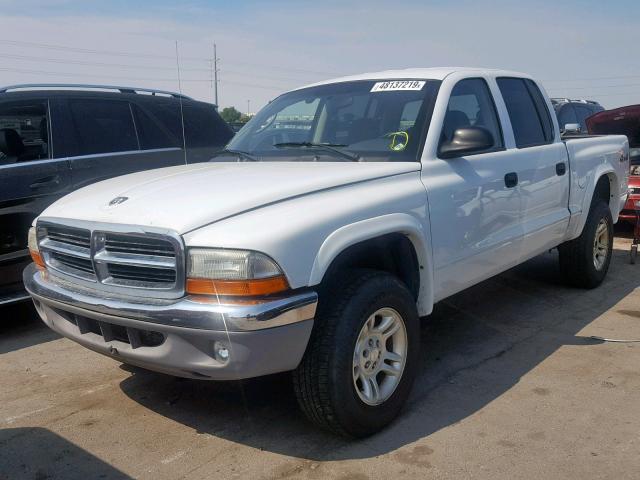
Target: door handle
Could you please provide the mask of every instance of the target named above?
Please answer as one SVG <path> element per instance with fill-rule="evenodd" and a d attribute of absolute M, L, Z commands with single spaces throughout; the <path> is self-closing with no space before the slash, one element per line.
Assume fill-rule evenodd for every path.
<path fill-rule="evenodd" d="M 54 176 L 51 176 L 40 179 L 30 185 L 30 188 L 34 190 L 53 186 L 58 184 L 60 180 L 59 174 Z"/>
<path fill-rule="evenodd" d="M 516 172 L 511 172 L 506 174 L 504 178 L 506 188 L 512 188 L 518 185 L 518 176 Z"/>
<path fill-rule="evenodd" d="M 555 167 L 556 169 L 556 174 L 559 176 L 561 176 L 565 174 L 566 172 L 566 164 L 563 162 L 559 162 L 561 163 L 557 163 Z"/>

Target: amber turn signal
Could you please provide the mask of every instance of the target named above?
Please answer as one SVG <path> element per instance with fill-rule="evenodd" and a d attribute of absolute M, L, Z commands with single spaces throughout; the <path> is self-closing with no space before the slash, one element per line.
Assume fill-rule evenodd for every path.
<path fill-rule="evenodd" d="M 39 252 L 33 250 L 29 250 L 31 257 L 33 261 L 39 269 L 45 269 L 46 267 L 43 259 Z"/>
<path fill-rule="evenodd" d="M 272 294 L 284 291 L 290 288 L 285 276 L 281 275 L 264 279 L 240 280 L 219 280 L 188 278 L 186 284 L 186 292 L 190 294 L 199 295 L 240 296 L 260 296 Z"/>

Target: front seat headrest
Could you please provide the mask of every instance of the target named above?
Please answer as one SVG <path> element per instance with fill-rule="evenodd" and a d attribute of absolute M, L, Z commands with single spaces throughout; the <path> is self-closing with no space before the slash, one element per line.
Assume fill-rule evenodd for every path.
<path fill-rule="evenodd" d="M 470 122 L 468 116 L 464 112 L 457 110 L 448 110 L 445 116 L 443 128 L 443 133 L 448 141 L 452 140 L 453 134 L 458 128 L 470 127 Z"/>
<path fill-rule="evenodd" d="M 17 131 L 13 129 L 0 129 L 0 150 L 6 155 L 10 157 L 18 157 L 24 152 L 25 148 L 21 138 Z"/>

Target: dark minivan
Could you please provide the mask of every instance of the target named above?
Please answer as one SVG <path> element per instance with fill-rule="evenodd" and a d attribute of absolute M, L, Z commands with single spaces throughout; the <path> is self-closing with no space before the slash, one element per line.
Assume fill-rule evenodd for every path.
<path fill-rule="evenodd" d="M 182 164 L 207 161 L 229 141 L 234 133 L 218 114 L 214 106 L 176 93 L 136 88 L 86 85 L 45 85 L 37 84 L 0 88 L 0 305 L 28 298 L 22 287 L 22 270 L 30 261 L 27 245 L 27 233 L 32 220 L 50 204 L 71 191 L 101 180 L 138 171 Z"/>

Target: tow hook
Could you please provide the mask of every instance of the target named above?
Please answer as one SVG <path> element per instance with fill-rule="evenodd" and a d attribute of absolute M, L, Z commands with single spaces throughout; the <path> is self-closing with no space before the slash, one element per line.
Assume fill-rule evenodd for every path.
<path fill-rule="evenodd" d="M 109 353 L 112 355 L 118 355 L 118 351 L 115 347 L 111 346 L 109 346 Z"/>

